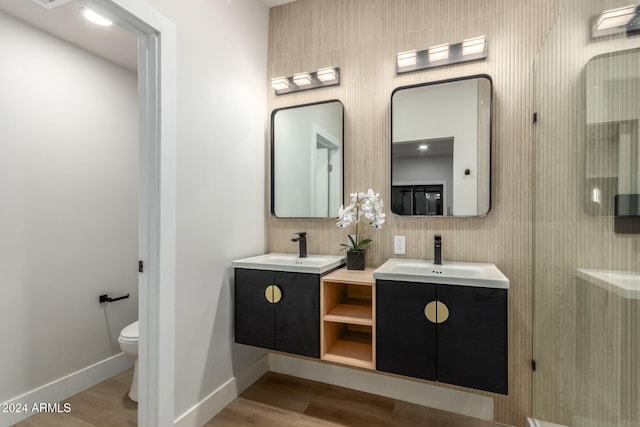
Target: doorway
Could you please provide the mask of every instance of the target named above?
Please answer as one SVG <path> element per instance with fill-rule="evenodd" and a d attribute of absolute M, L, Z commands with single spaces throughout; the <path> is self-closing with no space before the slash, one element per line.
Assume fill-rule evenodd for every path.
<path fill-rule="evenodd" d="M 137 38 L 138 50 L 138 90 L 139 106 L 137 116 L 139 130 L 138 225 L 138 259 L 142 261 L 140 271 L 137 275 L 139 301 L 138 314 L 140 322 L 139 368 L 139 425 L 168 426 L 174 423 L 173 406 L 165 402 L 173 402 L 174 360 L 173 336 L 174 320 L 175 210 L 175 26 L 141 0 L 78 0 L 76 4 L 89 7 L 118 23 Z M 40 402 L 57 401 L 65 396 L 49 397 L 40 393 L 39 389 L 19 397 Z M 57 295 L 53 296 L 42 304 L 55 304 Z M 32 318 L 36 310 L 23 314 L 26 320 Z M 35 125 L 39 120 L 46 120 L 46 116 L 33 117 Z M 60 96 L 60 108 L 65 105 L 64 96 Z M 16 375 L 32 375 L 33 372 L 17 372 Z M 28 298 L 39 299 L 42 295 L 33 295 Z M 55 88 L 56 81 L 51 79 L 51 88 Z M 137 267 L 134 257 L 132 268 Z M 74 74 L 71 67 L 67 72 Z"/>
<path fill-rule="evenodd" d="M 139 251 L 139 257 L 144 265 L 139 277 L 139 315 L 141 339 L 139 345 L 139 393 L 138 426 L 172 426 L 174 422 L 174 390 L 175 246 L 176 136 L 176 34 L 175 25 L 141 0 L 77 0 L 79 4 L 92 7 L 104 15 L 118 20 L 124 28 L 138 37 L 138 78 L 140 113 Z"/>
<path fill-rule="evenodd" d="M 337 212 L 337 205 L 336 201 L 339 200 L 340 188 L 336 165 L 338 160 L 339 146 L 329 134 L 322 135 L 319 131 L 315 136 L 316 141 L 315 146 L 313 163 L 314 179 L 314 185 L 311 190 L 311 194 L 314 194 L 312 212 L 312 217 L 330 217 Z"/>

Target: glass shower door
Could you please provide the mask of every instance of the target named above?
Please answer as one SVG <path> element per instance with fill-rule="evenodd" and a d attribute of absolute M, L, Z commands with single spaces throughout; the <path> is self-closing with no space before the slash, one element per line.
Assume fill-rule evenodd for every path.
<path fill-rule="evenodd" d="M 539 119 L 536 125 L 534 229 L 534 361 L 533 415 L 536 420 L 571 426 L 640 426 L 640 233 L 640 218 L 637 205 L 640 182 L 640 139 L 638 130 L 640 117 L 640 36 L 615 28 L 602 32 L 594 28 L 603 11 L 627 7 L 627 2 L 599 0 L 567 0 L 536 61 L 536 110 Z"/>

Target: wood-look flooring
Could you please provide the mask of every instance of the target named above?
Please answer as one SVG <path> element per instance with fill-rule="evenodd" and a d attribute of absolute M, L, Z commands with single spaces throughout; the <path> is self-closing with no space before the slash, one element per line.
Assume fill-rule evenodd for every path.
<path fill-rule="evenodd" d="M 485 421 L 371 394 L 269 372 L 250 387 L 208 423 L 204 427 L 232 427 L 243 426 L 276 427 L 345 427 L 498 427 L 502 424 Z"/>
<path fill-rule="evenodd" d="M 347 427 L 498 427 L 502 425 L 371 394 L 269 372 L 261 378 L 205 425 L 204 427 Z M 67 414 L 45 413 L 35 415 L 17 424 L 16 427 L 120 427 L 137 425 L 137 404 L 131 401 L 127 395 L 132 377 L 132 370 L 128 370 L 64 401 L 71 404 L 71 412 Z"/>
<path fill-rule="evenodd" d="M 42 413 L 34 415 L 19 423 L 15 424 L 15 427 L 122 427 L 137 425 L 137 403 L 130 400 L 127 394 L 130 387 L 133 375 L 133 369 L 129 369 L 65 400 L 61 403 L 69 403 L 71 407 L 70 413 Z"/>

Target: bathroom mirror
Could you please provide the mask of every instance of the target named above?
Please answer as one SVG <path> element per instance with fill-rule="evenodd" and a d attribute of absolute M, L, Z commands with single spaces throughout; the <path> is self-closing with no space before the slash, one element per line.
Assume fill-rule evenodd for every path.
<path fill-rule="evenodd" d="M 585 148 L 585 211 L 592 216 L 615 216 L 615 232 L 640 233 L 640 140 L 639 136 L 640 108 L 640 75 L 638 67 L 640 63 L 640 49 L 632 49 L 595 56 L 587 63 L 584 70 L 586 113 Z"/>
<path fill-rule="evenodd" d="M 338 216 L 338 209 L 343 201 L 343 105 L 338 99 L 318 103 L 302 105 L 274 110 L 271 119 L 271 211 L 274 216 L 281 218 L 329 218 Z"/>
<path fill-rule="evenodd" d="M 481 75 L 457 79 L 396 88 L 392 95 L 391 180 L 391 209 L 394 214 L 418 216 L 482 216 L 487 214 L 490 208 L 491 101 L 492 93 L 492 82 L 488 75 Z"/>

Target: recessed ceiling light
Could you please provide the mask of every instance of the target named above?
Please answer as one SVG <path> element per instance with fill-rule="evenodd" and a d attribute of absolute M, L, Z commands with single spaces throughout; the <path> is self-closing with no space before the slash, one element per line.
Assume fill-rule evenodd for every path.
<path fill-rule="evenodd" d="M 84 8 L 82 11 L 84 17 L 89 21 L 97 25 L 102 26 L 110 26 L 114 23 L 112 21 L 92 10 Z"/>
<path fill-rule="evenodd" d="M 422 144 L 418 146 L 418 149 L 421 150 L 428 150 L 428 145 L 424 144 Z"/>

